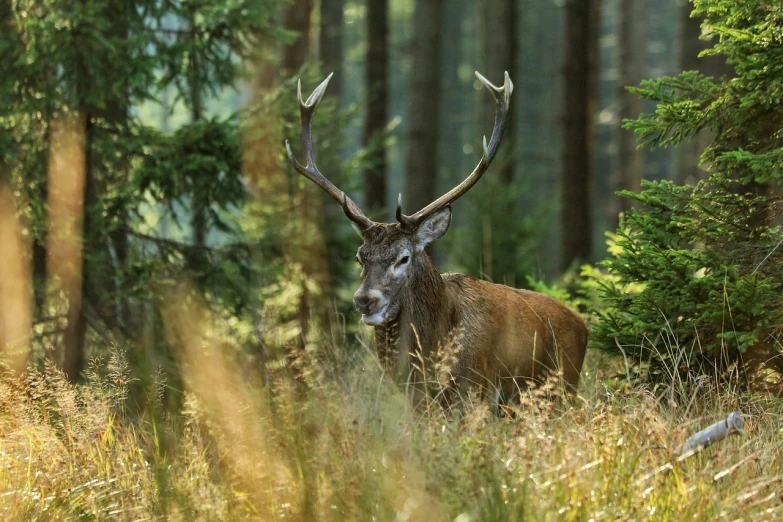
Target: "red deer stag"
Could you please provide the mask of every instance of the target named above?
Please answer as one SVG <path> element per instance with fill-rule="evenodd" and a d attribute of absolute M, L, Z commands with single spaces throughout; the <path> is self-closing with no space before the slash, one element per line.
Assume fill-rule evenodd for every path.
<path fill-rule="evenodd" d="M 339 202 L 363 241 L 356 257 L 362 268 L 362 284 L 354 296 L 355 307 L 365 324 L 374 326 L 379 355 L 386 368 L 408 372 L 410 382 L 424 378 L 410 359 L 411 351 L 426 361 L 437 355 L 437 350 L 447 343 L 455 347 L 451 382 L 460 393 L 476 385 L 483 395 L 490 391 L 507 401 L 531 381 L 540 382 L 551 371 L 560 372 L 568 393 L 576 392 L 586 348 L 587 330 L 584 322 L 573 310 L 547 295 L 491 283 L 461 274 L 439 274 L 425 251 L 425 247 L 445 234 L 451 222 L 451 204 L 470 189 L 484 174 L 497 152 L 503 133 L 513 86 L 507 73 L 502 87 L 498 88 L 476 72 L 477 77 L 492 93 L 496 102 L 495 122 L 489 145 L 484 137 L 482 158 L 473 172 L 460 184 L 438 199 L 412 215 L 403 215 L 399 201 L 396 213 L 398 223 L 388 224 L 371 221 L 350 198 L 321 174 L 314 161 L 311 123 L 331 76 L 322 82 L 305 102 L 301 97 L 301 81 L 298 88 L 302 128 L 302 140 L 306 166 L 296 160 L 286 140 L 286 152 L 293 167 Z"/>

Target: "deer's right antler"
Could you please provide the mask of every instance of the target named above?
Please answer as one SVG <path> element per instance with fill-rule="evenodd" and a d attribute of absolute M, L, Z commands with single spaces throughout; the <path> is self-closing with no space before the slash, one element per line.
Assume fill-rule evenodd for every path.
<path fill-rule="evenodd" d="M 362 231 L 366 230 L 375 224 L 361 210 L 347 195 L 321 174 L 317 167 L 313 156 L 312 133 L 312 119 L 322 99 L 333 72 L 312 92 L 307 101 L 303 101 L 301 89 L 301 79 L 298 83 L 297 91 L 302 125 L 302 140 L 304 152 L 306 159 L 306 166 L 301 165 L 294 157 L 288 139 L 285 143 L 287 156 L 293 167 L 301 174 L 316 184 L 334 199 L 340 203 L 347 217 Z"/>
<path fill-rule="evenodd" d="M 485 135 L 483 142 L 483 153 L 480 161 L 474 170 L 464 181 L 442 196 L 414 214 L 409 216 L 402 214 L 401 203 L 399 201 L 396 213 L 397 219 L 404 228 L 415 229 L 425 219 L 436 212 L 445 208 L 468 191 L 485 173 L 495 156 L 500 144 L 504 130 L 513 87 L 508 72 L 504 72 L 504 84 L 500 87 L 495 86 L 480 74 L 475 72 L 477 79 L 494 95 L 496 106 L 494 128 L 488 145 Z"/>

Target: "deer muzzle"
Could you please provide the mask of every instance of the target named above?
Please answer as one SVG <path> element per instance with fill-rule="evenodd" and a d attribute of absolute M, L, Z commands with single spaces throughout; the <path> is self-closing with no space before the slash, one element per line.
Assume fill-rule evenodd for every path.
<path fill-rule="evenodd" d="M 389 300 L 379 290 L 369 290 L 359 289 L 354 295 L 354 299 L 355 309 L 362 314 L 362 319 L 365 324 L 372 325 L 381 325 L 385 320 L 385 314 L 388 308 Z"/>

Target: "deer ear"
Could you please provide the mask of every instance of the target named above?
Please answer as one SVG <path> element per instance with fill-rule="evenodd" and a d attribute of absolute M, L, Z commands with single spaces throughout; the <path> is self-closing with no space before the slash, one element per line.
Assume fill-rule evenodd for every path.
<path fill-rule="evenodd" d="M 426 218 L 418 227 L 416 231 L 416 247 L 417 251 L 421 251 L 428 245 L 443 236 L 450 226 L 452 213 L 450 205 Z"/>

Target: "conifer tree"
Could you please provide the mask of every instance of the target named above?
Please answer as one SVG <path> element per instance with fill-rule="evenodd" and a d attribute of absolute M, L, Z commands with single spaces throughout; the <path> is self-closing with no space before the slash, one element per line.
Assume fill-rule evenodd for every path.
<path fill-rule="evenodd" d="M 279 0 L 242 0 L 228 4 L 199 0 L 177 3 L 142 0 L 81 2 L 24 0 L 3 5 L 0 15 L 4 28 L 0 33 L 0 56 L 4 65 L 0 133 L 3 137 L 4 178 L 14 186 L 33 244 L 36 291 L 38 343 L 64 347 L 63 366 L 70 380 L 78 380 L 85 360 L 85 336 L 91 331 L 108 341 L 119 338 L 134 339 L 140 330 L 139 300 L 150 300 L 150 280 L 187 266 L 196 280 L 237 306 L 241 300 L 242 284 L 227 284 L 229 271 L 215 260 L 239 257 L 237 251 L 205 249 L 148 233 L 142 219 L 150 197 L 176 218 L 175 205 L 195 204 L 204 217 L 204 233 L 215 228 L 229 230 L 221 214 L 241 203 L 244 193 L 239 167 L 238 125 L 235 118 L 209 118 L 199 101 L 237 82 L 244 60 L 281 34 L 272 24 Z M 141 103 L 158 100 L 166 86 L 174 87 L 178 99 L 205 116 L 170 135 L 146 125 L 136 110 Z M 78 203 L 68 217 L 53 211 L 60 195 L 52 189 L 52 176 L 58 172 L 83 172 L 82 178 L 60 186 L 85 187 L 70 199 Z M 46 254 L 49 241 L 58 241 L 74 254 L 66 259 Z M 57 239 L 56 226 L 73 219 L 75 235 Z M 69 164 L 63 165 L 61 143 L 72 144 Z M 205 251 L 213 263 L 187 263 Z M 64 278 L 72 280 L 71 285 L 61 285 Z M 56 338 L 61 329 L 64 339 Z"/>
<path fill-rule="evenodd" d="M 783 233 L 775 221 L 781 211 L 781 197 L 767 187 L 778 188 L 783 178 L 783 137 L 780 133 L 783 96 L 783 8 L 777 1 L 739 2 L 728 0 L 694 0 L 694 11 L 720 40 L 708 53 L 722 55 L 736 74 L 719 80 L 693 71 L 646 82 L 632 90 L 645 99 L 657 102 L 655 111 L 625 124 L 636 132 L 643 146 L 677 146 L 705 130 L 714 132 L 714 139 L 702 154 L 702 163 L 709 166 L 709 178 L 692 186 L 682 186 L 666 181 L 645 184 L 640 194 L 621 193 L 642 203 L 644 208 L 630 213 L 614 238 L 613 257 L 604 264 L 618 279 L 603 283 L 603 296 L 609 310 L 602 313 L 594 333 L 598 346 L 610 352 L 623 353 L 632 367 L 649 369 L 648 377 L 670 379 L 679 373 L 726 372 L 736 364 L 750 376 L 763 364 L 783 373 L 783 349 L 776 336 L 783 322 L 780 294 L 783 289 Z"/>

